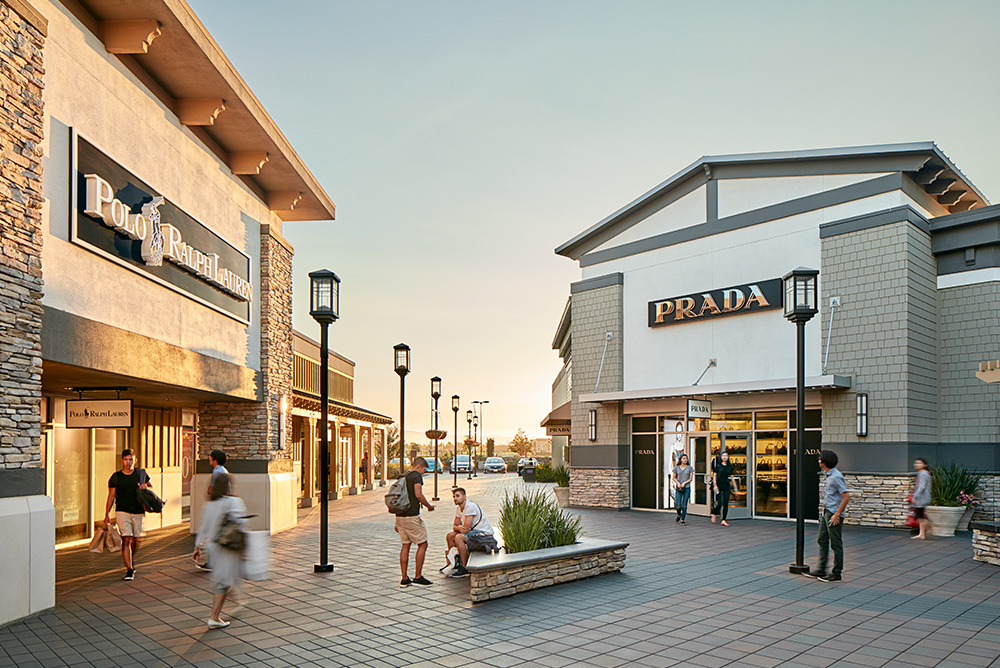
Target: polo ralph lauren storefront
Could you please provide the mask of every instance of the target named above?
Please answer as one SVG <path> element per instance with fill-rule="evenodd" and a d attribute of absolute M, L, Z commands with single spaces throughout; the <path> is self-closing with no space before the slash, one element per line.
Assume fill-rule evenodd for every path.
<path fill-rule="evenodd" d="M 734 465 L 735 490 L 729 516 L 787 518 L 797 515 L 789 493 L 795 482 L 795 327 L 783 318 L 780 277 L 799 266 L 819 269 L 820 315 L 806 324 L 805 517 L 816 518 L 819 449 L 837 450 L 854 499 L 846 521 L 885 526 L 902 524 L 912 460 L 918 456 L 943 465 L 954 461 L 986 472 L 984 497 L 1000 469 L 997 394 L 974 376 L 1000 330 L 992 300 L 1000 291 L 1000 256 L 994 228 L 1000 213 L 933 143 L 915 143 L 703 158 L 555 250 L 579 263 L 581 278 L 570 286 L 570 298 L 554 344 L 571 376 L 571 505 L 665 510 L 673 507 L 668 475 L 681 453 L 688 455 L 696 473 L 690 511 L 708 514 L 710 458 L 727 450 Z"/>

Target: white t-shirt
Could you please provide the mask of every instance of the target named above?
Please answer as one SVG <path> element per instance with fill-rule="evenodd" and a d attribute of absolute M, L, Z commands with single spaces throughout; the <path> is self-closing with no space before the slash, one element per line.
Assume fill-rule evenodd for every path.
<path fill-rule="evenodd" d="M 456 518 L 464 522 L 464 517 L 469 516 L 473 518 L 470 527 L 470 531 L 481 531 L 493 533 L 493 529 L 490 523 L 481 510 L 478 505 L 473 502 L 466 500 L 464 512 L 460 506 L 456 506 Z"/>

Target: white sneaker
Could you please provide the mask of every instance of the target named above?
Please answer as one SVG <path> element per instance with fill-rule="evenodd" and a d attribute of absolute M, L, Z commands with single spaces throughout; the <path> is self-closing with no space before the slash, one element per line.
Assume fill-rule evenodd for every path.
<path fill-rule="evenodd" d="M 209 629 L 219 629 L 227 627 L 230 625 L 230 621 L 217 621 L 210 619 L 206 622 Z"/>

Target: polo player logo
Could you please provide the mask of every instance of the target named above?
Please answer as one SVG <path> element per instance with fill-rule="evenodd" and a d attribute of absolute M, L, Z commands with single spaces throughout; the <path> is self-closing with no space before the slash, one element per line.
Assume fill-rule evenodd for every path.
<path fill-rule="evenodd" d="M 141 255 L 146 264 L 150 266 L 162 266 L 165 239 L 161 227 L 161 220 L 158 208 L 164 201 L 164 197 L 158 196 L 143 205 L 142 210 L 142 216 L 147 221 L 149 228 L 142 242 Z"/>

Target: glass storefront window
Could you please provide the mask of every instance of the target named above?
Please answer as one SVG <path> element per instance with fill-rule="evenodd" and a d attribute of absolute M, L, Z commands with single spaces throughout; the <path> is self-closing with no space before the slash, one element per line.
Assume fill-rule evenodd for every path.
<path fill-rule="evenodd" d="M 783 517 L 787 515 L 788 489 L 788 445 L 786 432 L 757 432 L 756 437 L 755 460 L 756 473 L 755 480 L 755 497 L 754 502 L 756 514 Z"/>
<path fill-rule="evenodd" d="M 755 416 L 755 428 L 758 430 L 783 430 L 788 428 L 788 411 L 779 411 L 777 412 L 757 412 Z"/>
<path fill-rule="evenodd" d="M 746 412 L 744 413 L 713 413 L 709 426 L 709 431 L 748 431 L 752 429 L 752 413 Z"/>
<path fill-rule="evenodd" d="M 90 502 L 91 486 L 90 429 L 69 429 L 57 425 L 53 430 L 53 504 L 55 508 L 55 531 L 57 544 L 88 538 L 90 534 Z M 101 500 L 101 504 L 106 499 L 106 494 Z"/>

